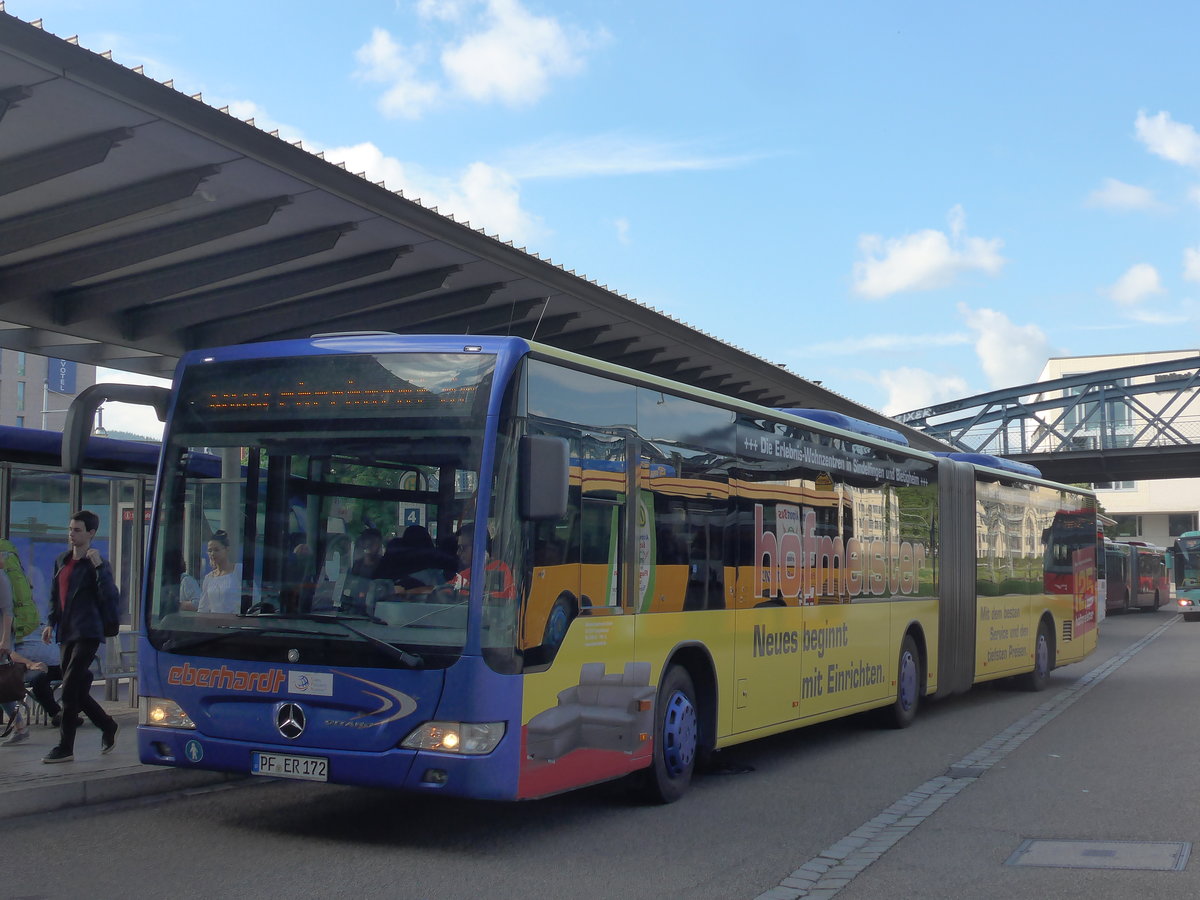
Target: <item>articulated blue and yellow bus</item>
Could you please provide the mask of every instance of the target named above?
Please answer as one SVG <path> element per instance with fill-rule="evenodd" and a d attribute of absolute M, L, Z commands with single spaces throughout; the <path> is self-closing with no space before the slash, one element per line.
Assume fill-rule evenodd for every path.
<path fill-rule="evenodd" d="M 670 802 L 686 791 L 698 763 L 720 747 L 868 710 L 895 726 L 908 725 L 924 700 L 962 692 L 981 681 L 1015 677 L 1040 690 L 1056 666 L 1081 660 L 1096 647 L 1096 529 L 1055 530 L 1056 519 L 1093 514 L 1095 497 L 992 457 L 939 457 L 910 448 L 897 432 L 818 411 L 762 407 L 516 338 L 372 334 L 240 346 L 187 354 L 163 403 L 167 418 L 147 564 L 139 684 L 145 696 L 138 740 L 142 762 L 492 799 L 536 798 L 627 775 L 653 799 Z M 180 604 L 180 559 L 199 579 L 200 603 Z M 1047 558 L 1071 572 L 1069 588 L 1050 590 L 1044 578 Z M 188 464 L 198 455 L 221 461 L 217 472 Z"/>

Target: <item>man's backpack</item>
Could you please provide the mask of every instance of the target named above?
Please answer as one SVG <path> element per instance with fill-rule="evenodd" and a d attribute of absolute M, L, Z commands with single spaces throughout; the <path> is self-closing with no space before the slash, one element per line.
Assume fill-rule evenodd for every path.
<path fill-rule="evenodd" d="M 15 547 L 10 540 L 0 540 L 0 552 L 4 559 L 3 569 L 10 582 L 14 608 L 14 630 L 16 641 L 22 640 L 36 630 L 40 622 L 39 613 L 33 598 L 31 584 L 23 569 Z"/>

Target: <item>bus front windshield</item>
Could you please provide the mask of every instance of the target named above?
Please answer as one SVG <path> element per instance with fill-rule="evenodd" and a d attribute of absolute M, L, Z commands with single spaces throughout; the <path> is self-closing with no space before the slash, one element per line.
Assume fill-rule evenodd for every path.
<path fill-rule="evenodd" d="M 1187 590 L 1194 591 L 1200 588 L 1200 536 L 1194 533 L 1185 535 L 1179 538 L 1175 547 L 1175 571 L 1176 587 L 1180 590 Z"/>
<path fill-rule="evenodd" d="M 146 618 L 150 640 L 162 651 L 236 659 L 281 660 L 347 666 L 444 667 L 459 657 L 466 641 L 468 594 L 458 540 L 463 525 L 475 519 L 480 459 L 495 357 L 479 354 L 397 353 L 220 362 L 190 367 L 183 376 L 167 442 L 155 526 Z"/>

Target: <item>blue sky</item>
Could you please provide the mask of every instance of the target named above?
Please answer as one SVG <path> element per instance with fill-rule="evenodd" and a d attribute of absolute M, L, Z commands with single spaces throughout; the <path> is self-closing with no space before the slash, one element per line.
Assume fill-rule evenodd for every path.
<path fill-rule="evenodd" d="M 1036 379 L 1047 357 L 1197 348 L 1200 343 L 1200 95 L 1195 64 L 1200 5 L 1193 2 L 830 3 L 609 0 L 351 0 L 345 4 L 136 0 L 7 0 L 6 11 L 113 57 L 257 124 L 476 225 L 873 408 L 892 413 Z"/>

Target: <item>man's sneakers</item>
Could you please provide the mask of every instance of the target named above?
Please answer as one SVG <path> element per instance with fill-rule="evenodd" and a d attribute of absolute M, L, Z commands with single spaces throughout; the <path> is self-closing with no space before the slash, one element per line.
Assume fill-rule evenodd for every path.
<path fill-rule="evenodd" d="M 101 754 L 109 754 L 115 747 L 115 739 L 119 725 L 114 721 L 110 729 L 102 732 L 101 745 Z"/>
<path fill-rule="evenodd" d="M 42 761 L 47 764 L 63 763 L 73 761 L 73 752 L 60 746 L 56 746 L 44 757 Z"/>
<path fill-rule="evenodd" d="M 28 728 L 24 730 L 16 731 L 6 740 L 0 742 L 0 746 L 10 746 L 19 744 L 29 739 L 29 733 Z"/>

